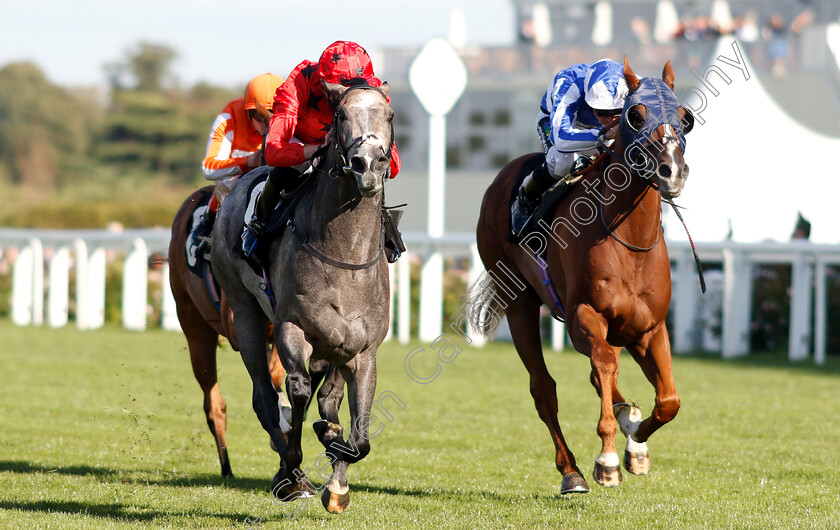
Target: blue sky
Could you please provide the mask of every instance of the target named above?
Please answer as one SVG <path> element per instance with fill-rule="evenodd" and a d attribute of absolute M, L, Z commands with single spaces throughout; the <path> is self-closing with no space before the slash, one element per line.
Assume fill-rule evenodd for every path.
<path fill-rule="evenodd" d="M 513 5 L 509 0 L 299 0 L 295 2 L 260 0 L 231 1 L 209 0 L 4 0 L 0 12 L 0 65 L 25 60 L 34 61 L 53 82 L 63 85 L 92 85 L 105 83 L 103 64 L 123 58 L 126 50 L 141 40 L 170 45 L 180 54 L 174 65 L 181 83 L 189 85 L 201 80 L 234 88 L 244 84 L 254 75 L 268 71 L 284 76 L 302 59 L 316 59 L 325 46 L 338 39 L 355 40 L 373 52 L 381 48 L 422 45 L 430 38 L 447 36 L 452 8 L 460 8 L 464 15 L 467 45 L 506 44 L 514 41 Z"/>

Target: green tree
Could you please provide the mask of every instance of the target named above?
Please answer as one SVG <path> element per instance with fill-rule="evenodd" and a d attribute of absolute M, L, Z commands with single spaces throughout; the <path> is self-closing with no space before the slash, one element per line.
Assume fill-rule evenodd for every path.
<path fill-rule="evenodd" d="M 209 130 L 215 116 L 232 96 L 228 91 L 205 84 L 200 84 L 185 92 L 165 81 L 174 77 L 169 69 L 177 53 L 167 46 L 141 43 L 129 51 L 123 60 L 106 65 L 106 71 L 111 83 L 111 104 L 104 121 L 101 137 L 97 143 L 95 154 L 102 162 L 128 170 L 164 174 L 181 183 L 201 182 L 200 167 Z"/>
<path fill-rule="evenodd" d="M 0 180 L 35 188 L 50 189 L 62 177 L 72 176 L 86 162 L 91 140 L 91 132 L 95 111 L 88 105 L 61 88 L 49 82 L 43 73 L 33 63 L 12 63 L 0 69 Z"/>
<path fill-rule="evenodd" d="M 123 60 L 107 64 L 105 70 L 112 88 L 116 90 L 128 88 L 144 91 L 162 91 L 166 86 L 174 84 L 175 77 L 171 71 L 172 62 L 177 58 L 177 53 L 174 49 L 167 45 L 145 42 L 141 42 L 127 51 Z M 130 78 L 132 83 L 128 84 L 126 78 Z"/>

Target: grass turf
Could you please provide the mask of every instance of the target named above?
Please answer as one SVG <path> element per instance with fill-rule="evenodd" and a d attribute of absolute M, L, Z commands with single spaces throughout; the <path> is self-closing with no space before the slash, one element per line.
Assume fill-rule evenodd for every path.
<path fill-rule="evenodd" d="M 114 327 L 82 333 L 74 329 L 18 328 L 0 320 L 0 356 L 4 374 L 0 388 L 0 528 L 76 528 L 106 527 L 243 528 L 317 527 L 522 528 L 826 528 L 834 526 L 840 513 L 840 425 L 840 358 L 830 357 L 827 367 L 790 363 L 779 355 L 757 355 L 728 363 L 708 355 L 674 358 L 674 371 L 683 406 L 677 418 L 650 438 L 653 472 L 644 478 L 625 474 L 622 486 L 610 490 L 597 486 L 590 474 L 601 444 L 594 430 L 600 404 L 588 381 L 588 360 L 575 352 L 545 354 L 558 387 L 561 426 L 592 491 L 587 495 L 560 496 L 560 475 L 553 467 L 553 445 L 529 395 L 527 375 L 511 345 L 501 342 L 479 350 L 468 348 L 445 364 L 428 345 L 387 343 L 380 349 L 378 395 L 390 391 L 404 406 L 387 399 L 371 427 L 380 429 L 368 458 L 350 468 L 351 503 L 347 513 L 329 516 L 316 500 L 278 505 L 266 491 L 279 463 L 250 405 L 250 381 L 237 353 L 225 347 L 218 356 L 221 388 L 228 405 L 228 443 L 235 479 L 221 480 L 213 441 L 204 421 L 201 392 L 192 374 L 183 336 L 156 330 L 133 334 Z M 619 382 L 623 394 L 649 412 L 654 393 L 628 354 L 621 359 Z M 318 486 L 318 474 L 312 472 L 322 449 L 308 425 L 304 433 L 304 469 Z M 430 377 L 439 365 L 439 374 L 429 384 L 417 384 L 405 371 L 405 359 L 412 350 L 411 366 L 417 376 Z"/>

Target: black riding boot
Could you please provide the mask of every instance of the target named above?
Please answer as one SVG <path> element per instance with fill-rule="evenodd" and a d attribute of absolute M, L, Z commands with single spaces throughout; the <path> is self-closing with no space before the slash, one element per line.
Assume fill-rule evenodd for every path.
<path fill-rule="evenodd" d="M 209 245 L 209 237 L 211 233 L 216 214 L 208 208 L 200 218 L 196 226 L 193 228 L 191 238 L 191 244 L 196 250 L 196 255 L 205 251 Z"/>
<path fill-rule="evenodd" d="M 276 167 L 273 168 L 257 201 L 254 214 L 249 222 L 245 227 L 242 234 L 242 249 L 245 256 L 249 258 L 259 242 L 259 238 L 263 233 L 270 216 L 279 203 L 284 190 L 292 189 L 300 173 L 296 169 L 289 167 Z"/>
<path fill-rule="evenodd" d="M 519 237 L 521 232 L 536 209 L 543 193 L 556 182 L 549 173 L 545 163 L 542 163 L 527 176 L 520 187 L 517 198 L 511 206 L 511 231 L 513 235 Z"/>

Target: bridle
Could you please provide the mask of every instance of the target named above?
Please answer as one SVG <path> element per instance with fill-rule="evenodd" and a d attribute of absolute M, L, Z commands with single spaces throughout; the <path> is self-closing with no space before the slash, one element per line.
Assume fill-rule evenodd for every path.
<path fill-rule="evenodd" d="M 378 139 L 376 135 L 372 133 L 357 137 L 347 146 L 342 145 L 341 138 L 337 132 L 338 110 L 347 94 L 354 90 L 373 90 L 380 94 L 387 103 L 388 99 L 384 91 L 376 87 L 365 85 L 356 85 L 347 88 L 341 95 L 336 105 L 336 111 L 332 125 L 334 139 L 332 147 L 340 163 L 334 165 L 327 171 L 327 175 L 334 180 L 343 175 L 352 175 L 352 170 L 347 161 L 347 156 L 351 148 L 371 138 Z M 290 228 L 300 241 L 303 249 L 323 263 L 338 268 L 355 271 L 367 269 L 378 263 L 384 252 L 384 243 L 382 235 L 380 235 L 380 244 L 374 257 L 366 262 L 357 264 L 340 261 L 326 255 L 317 249 L 309 242 L 308 231 L 304 222 L 303 230 L 299 230 L 290 222 Z M 386 144 L 389 150 L 383 154 L 390 160 L 390 147 L 393 143 L 394 134 L 393 129 L 393 123 L 390 123 L 390 141 Z M 304 205 L 303 219 L 309 218 L 307 214 L 314 192 L 310 192 Z"/>
<path fill-rule="evenodd" d="M 336 104 L 336 110 L 331 128 L 334 136 L 333 147 L 334 152 L 340 163 L 329 169 L 328 173 L 329 177 L 335 179 L 342 175 L 348 175 L 353 173 L 348 161 L 349 150 L 358 144 L 363 143 L 369 139 L 379 139 L 376 135 L 371 133 L 366 135 L 357 137 L 348 145 L 344 146 L 337 130 L 338 112 L 344 99 L 351 91 L 358 90 L 373 90 L 380 94 L 387 103 L 388 96 L 380 88 L 368 85 L 356 85 L 348 87 L 341 95 Z M 390 147 L 394 141 L 394 133 L 393 124 L 391 121 L 390 126 L 390 140 L 383 145 L 389 146 L 383 150 L 383 155 L 389 159 L 391 158 Z"/>
<path fill-rule="evenodd" d="M 672 107 L 679 106 L 679 102 L 670 90 L 666 92 L 658 82 L 654 81 L 653 87 L 642 87 L 628 96 L 623 109 L 619 126 L 623 145 L 631 147 L 636 146 L 640 151 L 648 144 L 653 133 L 662 125 L 670 124 L 672 129 L 677 135 L 681 151 L 684 152 L 686 143 L 684 137 L 694 126 L 694 117 L 686 108 L 684 119 L 675 128 L 662 109 L 668 105 Z M 630 171 L 631 176 L 635 174 L 645 179 L 647 183 L 645 194 L 651 187 L 659 193 L 659 186 L 653 177 L 656 173 L 656 163 L 650 168 L 650 157 L 645 155 L 646 163 L 643 171 L 627 161 L 625 157 L 609 148 L 599 133 L 598 139 L 599 149 L 608 152 L 614 160 Z M 615 231 L 621 223 L 612 228 L 608 226 L 604 214 L 604 203 L 600 200 L 600 215 L 602 223 L 609 236 L 617 241 L 629 250 L 636 252 L 648 252 L 660 243 L 664 230 L 661 223 L 661 211 L 660 214 L 660 226 L 655 243 L 648 247 L 640 247 L 627 242 L 616 235 Z M 684 220 L 677 206 L 672 199 L 666 199 L 660 195 L 662 201 L 669 203 L 686 231 L 697 267 L 702 292 L 705 293 L 706 287 L 703 272 L 695 245 Z M 637 129 L 631 126 L 628 119 L 630 109 L 637 104 L 642 104 L 649 109 L 653 108 L 655 112 L 649 113 L 643 125 Z M 655 126 L 651 128 L 648 124 L 651 120 L 654 113 Z M 606 190 L 606 178 L 604 178 L 602 197 Z M 658 141 L 663 141 L 674 136 L 664 136 Z M 624 219 L 639 205 L 638 201 Z M 629 150 L 626 146 L 625 153 Z M 651 134 L 646 133 L 651 130 Z"/>

